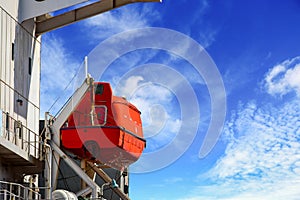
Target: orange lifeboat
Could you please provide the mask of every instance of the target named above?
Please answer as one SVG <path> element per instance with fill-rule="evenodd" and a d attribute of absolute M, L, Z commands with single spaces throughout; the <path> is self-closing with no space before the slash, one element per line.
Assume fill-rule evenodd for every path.
<path fill-rule="evenodd" d="M 111 87 L 109 83 L 101 82 L 94 82 L 93 84 L 85 94 L 76 108 L 68 118 L 64 126 L 60 129 L 61 133 L 61 143 L 64 148 L 79 157 L 85 159 L 98 163 L 102 163 L 114 168 L 121 170 L 138 160 L 142 153 L 146 145 L 146 141 L 143 137 L 142 124 L 140 116 L 140 111 L 132 104 L 128 102 L 125 98 L 113 96 Z"/>

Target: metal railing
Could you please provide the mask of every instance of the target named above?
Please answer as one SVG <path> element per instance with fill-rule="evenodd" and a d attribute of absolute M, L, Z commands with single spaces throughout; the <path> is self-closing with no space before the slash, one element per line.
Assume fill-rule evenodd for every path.
<path fill-rule="evenodd" d="M 21 122 L 11 117 L 8 113 L 2 112 L 1 111 L 2 119 L 2 124 L 0 132 L 0 137 L 5 139 L 13 144 L 17 146 L 22 150 L 26 152 L 27 154 L 32 156 L 37 159 L 39 158 L 40 140 L 40 138 L 38 134 L 23 126 Z"/>
<path fill-rule="evenodd" d="M 26 187 L 20 184 L 7 182 L 3 181 L 0 181 L 0 199 L 3 200 L 41 200 L 41 196 L 38 192 L 33 190 L 33 189 Z"/>

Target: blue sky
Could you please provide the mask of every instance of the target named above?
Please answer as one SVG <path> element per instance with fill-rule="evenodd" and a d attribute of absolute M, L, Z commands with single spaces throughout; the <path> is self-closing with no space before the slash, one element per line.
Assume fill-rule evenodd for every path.
<path fill-rule="evenodd" d="M 90 72 L 97 79 L 110 82 L 116 94 L 125 96 L 141 110 L 147 144 L 147 148 L 141 160 L 131 167 L 130 198 L 140 200 L 164 199 L 187 200 L 210 199 L 297 199 L 300 194 L 300 76 L 300 3 L 296 0 L 237 1 L 182 0 L 174 1 L 166 0 L 162 3 L 133 4 L 118 9 L 48 33 L 43 36 L 42 57 L 41 98 L 41 113 L 48 110 L 57 97 L 61 97 L 50 110 L 54 114 L 76 87 L 72 84 L 65 89 L 76 73 L 81 74 L 81 66 L 85 56 L 89 56 Z M 145 48 L 128 51 L 119 55 L 116 47 L 134 48 L 139 38 L 143 38 L 144 30 L 150 27 L 158 27 L 181 34 L 179 38 L 173 38 L 168 35 L 160 42 L 155 41 L 152 46 L 146 42 Z M 216 116 L 221 123 L 222 113 L 212 113 L 213 105 L 218 110 L 227 109 L 220 137 L 209 154 L 200 158 L 199 151 L 205 140 L 212 119 Z M 215 85 L 220 77 L 225 90 L 226 106 L 215 100 L 222 100 L 222 89 Z M 206 53 L 200 55 L 192 46 L 194 41 L 204 48 Z M 191 60 L 198 57 L 202 64 L 200 72 Z M 220 76 L 206 76 L 216 68 Z M 116 58 L 108 65 L 103 65 L 111 57 Z M 201 62 L 211 58 L 213 64 Z M 164 38 L 160 35 L 156 38 Z"/>

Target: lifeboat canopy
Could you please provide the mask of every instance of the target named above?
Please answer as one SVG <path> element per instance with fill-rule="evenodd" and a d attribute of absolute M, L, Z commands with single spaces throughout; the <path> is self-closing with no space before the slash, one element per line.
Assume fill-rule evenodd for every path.
<path fill-rule="evenodd" d="M 140 111 L 132 104 L 124 98 L 113 95 L 110 84 L 105 82 L 93 82 L 71 114 L 64 125 L 60 130 L 61 134 L 61 143 L 63 148 L 81 158 L 98 163 L 102 163 L 118 170 L 122 170 L 139 159 L 146 145 L 146 142 L 143 136 L 142 124 L 140 116 Z"/>

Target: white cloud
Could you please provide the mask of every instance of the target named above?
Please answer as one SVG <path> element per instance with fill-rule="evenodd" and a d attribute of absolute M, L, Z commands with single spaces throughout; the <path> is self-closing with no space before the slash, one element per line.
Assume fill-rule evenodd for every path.
<path fill-rule="evenodd" d="M 268 93 L 272 95 L 280 95 L 280 96 L 284 95 L 293 91 L 299 96 L 300 96 L 300 57 L 295 57 L 295 58 L 288 60 L 285 61 L 275 66 L 269 71 L 265 77 L 264 84 L 265 87 Z"/>
<path fill-rule="evenodd" d="M 181 182 L 182 182 L 185 180 L 181 177 L 171 177 L 166 179 L 165 179 L 162 181 L 166 184 L 173 184 Z"/>
<path fill-rule="evenodd" d="M 146 118 L 144 114 L 143 120 L 144 119 L 143 124 L 144 122 L 144 131 L 146 135 L 146 137 L 152 137 L 160 133 L 163 129 L 165 127 L 168 116 L 166 111 L 162 105 L 158 104 L 154 104 L 149 108 L 145 114 L 149 115 Z"/>
<path fill-rule="evenodd" d="M 180 129 L 182 122 L 181 120 L 177 119 L 173 120 L 175 121 L 170 121 L 167 127 L 168 127 L 168 130 L 169 128 L 171 132 L 175 132 L 175 133 Z"/>
<path fill-rule="evenodd" d="M 44 116 L 44 112 L 47 111 L 58 96 L 62 96 L 62 101 L 56 105 L 56 109 L 51 110 L 55 112 L 63 105 L 65 100 L 71 95 L 73 88 L 68 88 L 67 91 L 63 91 L 64 89 L 69 83 L 75 73 L 75 70 L 80 64 L 73 60 L 66 50 L 63 45 L 63 41 L 56 37 L 55 38 L 52 34 L 48 34 L 43 37 L 41 68 L 41 116 Z M 54 112 L 50 114 L 55 114 Z"/>
<path fill-rule="evenodd" d="M 296 100 L 287 103 L 280 107 L 276 107 L 269 105 L 259 108 L 255 102 L 251 102 L 244 106 L 241 105 L 237 112 L 232 115 L 232 119 L 226 124 L 224 138 L 228 142 L 224 156 L 220 158 L 216 164 L 205 176 L 211 181 L 212 185 L 198 186 L 190 197 L 184 198 L 181 200 L 208 199 L 299 199 L 300 193 L 300 125 L 299 117 L 300 115 L 300 106 L 297 98 Z M 203 174 L 198 177 L 203 179 Z"/>
<path fill-rule="evenodd" d="M 135 91 L 137 87 L 138 89 L 138 84 L 145 79 L 141 76 L 132 76 L 130 77 L 126 80 L 124 84 L 117 88 L 116 94 L 119 94 L 121 96 L 130 97 L 134 91 Z"/>
<path fill-rule="evenodd" d="M 207 30 L 202 30 L 204 31 L 200 32 L 199 37 L 199 43 L 205 48 L 209 47 L 214 41 L 215 43 L 215 39 L 219 31 L 219 30 L 208 29 L 207 27 Z"/>
<path fill-rule="evenodd" d="M 181 121 L 176 114 L 173 113 L 174 109 L 170 109 L 174 106 L 172 103 L 174 96 L 170 90 L 165 87 L 158 84 L 153 83 L 146 78 L 140 75 L 134 75 L 126 78 L 121 81 L 116 89 L 116 94 L 119 96 L 126 96 L 130 102 L 134 104 L 142 113 L 143 128 L 144 130 L 145 138 L 148 139 L 147 150 L 153 150 L 165 145 L 169 142 L 175 137 L 179 130 L 181 125 Z"/>
<path fill-rule="evenodd" d="M 177 120 L 170 116 L 172 116 L 168 107 L 169 107 L 173 97 L 171 92 L 167 89 L 161 86 L 149 82 L 143 83 L 137 86 L 133 94 L 130 98 L 130 101 L 140 109 L 142 113 L 142 118 L 144 126 L 145 135 L 147 138 L 155 136 L 159 136 L 156 138 L 156 142 L 160 142 L 167 141 L 168 138 L 173 137 L 172 133 L 166 134 L 165 128 L 167 123 L 171 123 Z"/>
<path fill-rule="evenodd" d="M 152 6 L 148 4 L 139 6 L 135 5 L 128 5 L 109 12 L 106 12 L 96 16 L 88 19 L 85 24 L 90 30 L 90 32 L 94 38 L 99 38 L 103 39 L 118 33 L 128 30 L 139 28 L 149 27 L 152 21 L 154 21 L 160 18 L 160 16 L 158 12 L 152 9 Z"/>

